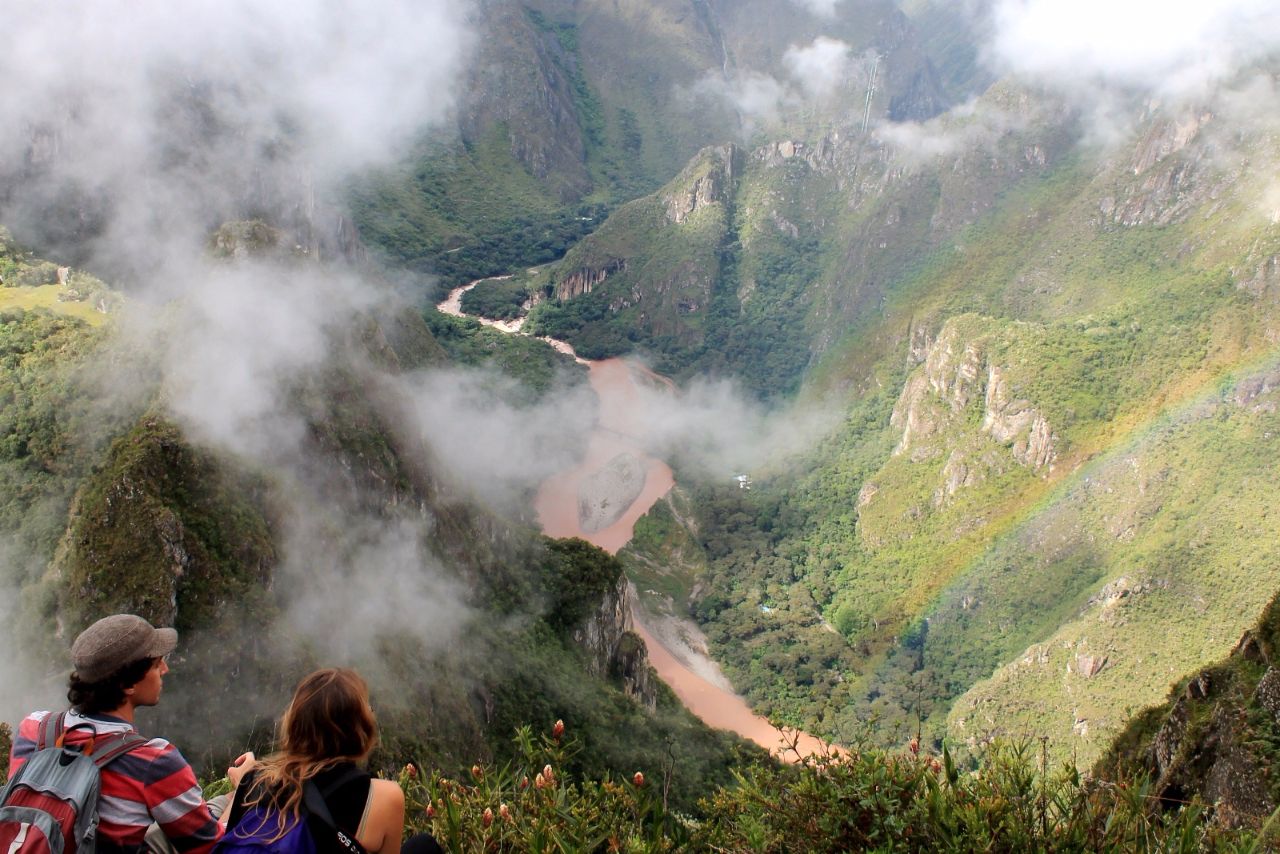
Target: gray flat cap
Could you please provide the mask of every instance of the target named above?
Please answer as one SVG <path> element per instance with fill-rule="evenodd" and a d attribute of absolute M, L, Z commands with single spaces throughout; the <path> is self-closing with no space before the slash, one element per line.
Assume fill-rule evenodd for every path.
<path fill-rule="evenodd" d="M 156 628 L 143 618 L 130 614 L 117 614 L 99 620 L 87 628 L 75 639 L 71 650 L 72 664 L 79 678 L 85 682 L 94 683 L 105 679 L 128 664 L 144 659 L 161 657 L 171 652 L 177 644 L 177 632 L 171 628 Z"/>

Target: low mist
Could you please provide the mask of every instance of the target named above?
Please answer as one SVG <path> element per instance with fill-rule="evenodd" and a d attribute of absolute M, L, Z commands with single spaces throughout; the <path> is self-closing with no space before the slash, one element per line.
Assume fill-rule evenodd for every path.
<path fill-rule="evenodd" d="M 441 649 L 462 630 L 468 609 L 429 544 L 430 525 L 405 513 L 387 513 L 357 493 L 339 464 L 306 454 L 306 417 L 290 394 L 343 351 L 353 317 L 396 302 L 387 286 L 321 261 L 342 259 L 340 184 L 355 171 L 389 162 L 426 128 L 449 117 L 456 82 L 473 40 L 465 22 L 470 4 L 439 0 L 377 0 L 371 3 L 294 0 L 273 4 L 212 0 L 181 4 L 105 2 L 90 4 L 17 0 L 5 6 L 6 50 L 0 53 L 0 74 L 15 84 L 0 102 L 0 176 L 10 191 L 0 201 L 0 222 L 49 251 L 76 251 L 75 264 L 110 273 L 129 297 L 116 325 L 128 348 L 147 350 L 148 377 L 104 373 L 101 396 L 109 400 L 134 382 L 159 386 L 161 404 L 193 443 L 233 459 L 276 485 L 283 564 L 276 569 L 290 631 L 328 663 L 371 663 L 380 637 L 409 631 L 427 649 Z M 69 662 L 48 650 L 66 649 L 72 639 L 20 639 L 34 654 L 16 655 L 23 598 L 19 585 L 40 575 L 6 547 L 0 620 L 8 630 L 3 713 L 10 719 L 62 695 Z M 260 217 L 281 227 L 275 262 L 211 260 L 210 235 L 222 222 Z M 180 652 L 208 647 L 201 637 L 186 637 Z"/>

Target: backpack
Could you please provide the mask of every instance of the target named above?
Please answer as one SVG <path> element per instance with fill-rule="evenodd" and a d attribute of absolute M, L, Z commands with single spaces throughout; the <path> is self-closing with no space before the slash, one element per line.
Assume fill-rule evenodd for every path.
<path fill-rule="evenodd" d="M 328 785 L 323 791 L 312 781 L 304 782 L 301 820 L 294 821 L 284 834 L 275 839 L 279 831 L 278 811 L 268 804 L 262 802 L 246 807 L 240 799 L 252 786 L 252 772 L 246 775 L 237 789 L 235 801 L 229 811 L 225 834 L 215 847 L 213 854 L 318 854 L 317 839 L 336 842 L 337 850 L 350 854 L 368 854 L 360 843 L 337 827 L 324 798 L 361 773 L 354 768 Z"/>
<path fill-rule="evenodd" d="M 65 745 L 65 712 L 46 715 L 39 725 L 35 752 L 19 769 L 0 793 L 0 851 L 9 854 L 94 854 L 99 820 L 98 803 L 101 785 L 100 769 L 148 740 L 134 733 L 119 733 L 94 738 L 85 747 Z M 58 734 L 51 745 L 48 740 L 51 730 Z"/>

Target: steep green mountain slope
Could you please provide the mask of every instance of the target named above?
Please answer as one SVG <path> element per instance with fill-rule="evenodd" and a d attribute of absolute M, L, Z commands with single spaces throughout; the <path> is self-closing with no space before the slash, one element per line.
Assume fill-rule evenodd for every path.
<path fill-rule="evenodd" d="M 904 15 L 886 0 L 848 0 L 833 19 L 814 14 L 802 4 L 728 3 L 686 0 L 568 3 L 552 0 L 523 4 L 493 0 L 479 5 L 473 22 L 479 37 L 459 97 L 456 126 L 429 139 L 400 166 L 354 182 L 351 192 L 355 218 L 365 240 L 401 263 L 442 274 L 449 285 L 552 259 L 597 224 L 604 210 L 656 189 L 678 172 L 697 151 L 759 129 L 763 118 L 733 105 L 751 85 L 765 85 L 778 103 L 765 109 L 765 124 L 776 124 L 779 109 L 790 120 L 823 128 L 845 117 L 847 107 L 829 94 L 813 97 L 785 60 L 788 50 L 808 47 L 820 36 L 845 43 L 849 53 L 838 91 L 858 90 L 856 117 L 926 118 L 942 110 L 968 86 L 938 75 Z"/>
<path fill-rule="evenodd" d="M 1009 128 L 988 143 L 961 150 L 952 168 L 925 167 L 854 125 L 843 125 L 815 139 L 786 139 L 750 150 L 708 148 L 659 192 L 626 206 L 552 268 L 551 299 L 537 308 L 533 323 L 598 357 L 639 349 L 651 355 L 660 370 L 681 379 L 696 372 L 730 374 L 763 398 L 791 393 L 820 355 L 842 338 L 856 335 L 865 350 L 872 325 L 879 327 L 892 289 L 912 312 L 918 291 L 934 287 L 931 266 L 953 263 L 958 242 L 989 235 L 968 263 L 988 283 L 951 281 L 948 286 L 977 308 L 999 286 L 1001 254 L 1013 248 L 1014 232 L 1033 227 L 1015 218 L 1024 205 L 1050 213 L 1072 180 L 1070 153 L 1077 131 L 1070 122 L 1044 122 L 1046 107 L 1029 93 L 1005 86 L 987 93 L 985 109 L 1005 115 Z M 944 132 L 960 136 L 984 133 L 976 117 L 952 118 Z"/>
<path fill-rule="evenodd" d="M 816 449 L 799 471 L 753 471 L 750 493 L 727 482 L 696 487 L 700 542 L 710 563 L 694 608 L 731 677 L 763 711 L 848 739 L 873 719 L 883 739 L 907 729 L 974 744 L 991 732 L 1049 736 L 1055 753 L 1089 763 L 1132 711 L 1158 699 L 1170 681 L 1221 656 L 1276 590 L 1274 554 L 1273 408 L 1267 397 L 1277 324 L 1274 265 L 1280 235 L 1262 203 L 1263 186 L 1239 179 L 1241 165 L 1274 157 L 1266 136 L 1226 139 L 1206 112 L 1152 113 L 1125 150 L 1102 158 L 1073 146 L 1079 131 L 1069 114 L 1056 120 L 1035 94 L 997 86 L 983 105 L 1013 117 L 998 134 L 923 164 L 869 140 L 794 142 L 750 152 L 732 204 L 737 223 L 733 270 L 742 323 L 755 300 L 785 318 L 785 278 L 764 273 L 762 241 L 779 234 L 813 235 L 818 250 L 786 257 L 812 266 L 797 288 L 803 353 L 790 368 L 811 371 L 806 396 L 848 399 L 843 427 Z M 743 359 L 736 371 L 749 378 L 760 361 Z M 654 293 L 633 280 L 640 305 Z"/>
<path fill-rule="evenodd" d="M 1280 783 L 1274 769 L 1277 748 L 1280 744 L 1278 688 L 1280 678 L 1274 666 L 1277 640 L 1277 602 L 1271 601 L 1256 624 L 1243 634 L 1230 656 L 1175 683 L 1166 702 L 1135 715 L 1095 768 L 1098 774 L 1114 779 L 1137 772 L 1151 778 L 1153 796 L 1169 807 L 1196 797 L 1215 804 L 1219 822 L 1228 826 L 1252 826 L 1273 812 L 1280 799 Z"/>
<path fill-rule="evenodd" d="M 627 630 L 627 592 L 617 560 L 581 541 L 548 541 L 522 525 L 494 516 L 447 482 L 425 439 L 408 429 L 394 377 L 449 361 L 421 316 L 412 311 L 367 311 L 332 331 L 326 361 L 293 381 L 285 406 L 303 425 L 300 469 L 252 461 L 193 439 L 169 410 L 149 347 L 127 345 L 111 317 L 99 328 L 43 310 L 7 309 L 0 313 L 2 411 L 8 439 L 0 465 L 5 480 L 3 589 L 16 593 L 5 612 L 6 648 L 29 645 L 36 660 L 62 661 L 67 637 L 100 615 L 124 609 L 181 629 L 185 640 L 162 705 L 150 721 L 204 766 L 217 767 L 247 743 L 262 746 L 294 680 L 307 668 L 329 661 L 295 611 L 332 568 L 296 566 L 297 529 L 307 515 L 350 582 L 381 565 L 369 537 L 383 526 L 420 531 L 438 569 L 461 593 L 467 642 L 436 650 L 430 625 L 378 632 L 374 658 L 353 660 L 370 674 L 385 728 L 381 764 L 415 761 L 453 773 L 484 757 L 498 761 L 512 754 L 515 728 L 564 719 L 578 729 L 586 750 L 568 766 L 593 775 L 627 772 L 678 745 L 671 766 L 671 802 L 689 810 L 707 786 L 727 779 L 740 747 L 735 738 L 706 729 L 652 676 L 643 644 Z M 557 382 L 556 358 L 545 345 L 527 341 L 546 352 L 512 357 L 528 375 L 531 402 Z M 462 344 L 474 331 L 454 329 L 448 346 L 484 361 L 494 348 Z M 4 274 L 12 282 L 40 263 L 12 249 Z M 371 620 L 354 592 L 350 616 L 361 625 Z M 131 386 L 126 401 L 103 396 L 116 384 Z"/>

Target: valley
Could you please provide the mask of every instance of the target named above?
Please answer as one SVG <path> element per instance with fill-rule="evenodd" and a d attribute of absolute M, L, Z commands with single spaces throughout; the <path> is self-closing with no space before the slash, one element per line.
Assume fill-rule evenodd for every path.
<path fill-rule="evenodd" d="M 14 96 L 0 101 L 0 648 L 3 717 L 61 702 L 66 640 L 96 615 L 127 609 L 183 634 L 172 687 L 149 723 L 216 772 L 231 745 L 265 747 L 290 684 L 309 668 L 337 661 L 367 674 L 385 737 L 370 762 L 389 777 L 409 759 L 434 771 L 412 786 L 416 820 L 453 835 L 452 850 L 530 850 L 545 829 L 608 814 L 621 828 L 587 829 L 580 847 L 619 850 L 968 850 L 998 831 L 997 850 L 1236 850 L 1280 838 L 1280 223 L 1280 12 L 1241 0 L 1182 9 L 1033 0 L 945 3 L 940 0 L 375 0 L 357 15 L 318 0 L 244 19 L 224 4 L 201 2 L 187 15 L 18 4 L 0 62 Z M 493 810 L 500 802 L 536 813 L 549 784 L 516 788 L 535 758 L 583 784 L 535 823 Z M 769 721 L 827 760 L 793 762 Z"/>
<path fill-rule="evenodd" d="M 634 408 L 639 402 L 634 392 L 636 382 L 665 385 L 670 382 L 627 359 L 617 358 L 599 361 L 577 360 L 589 367 L 591 387 L 600 403 L 598 417 L 579 462 L 572 469 L 552 475 L 540 485 L 534 501 L 541 530 L 551 537 L 580 537 L 614 555 L 630 541 L 635 523 L 675 485 L 670 467 L 644 452 L 643 437 L 630 434 L 638 422 Z M 733 732 L 790 761 L 832 749 L 824 741 L 794 730 L 783 736 L 769 721 L 753 713 L 719 672 L 717 665 L 701 651 L 680 640 L 696 627 L 685 620 L 647 616 L 638 611 L 632 593 L 629 620 L 648 647 L 650 660 L 658 676 L 669 685 L 687 708 L 708 725 Z M 616 483 L 608 484 L 595 500 L 609 508 L 606 524 L 584 531 L 584 521 L 593 515 L 583 507 L 585 484 L 621 456 L 638 460 L 640 488 L 633 492 Z M 461 296 L 483 280 L 453 289 L 436 307 L 441 313 L 462 317 Z M 519 335 L 523 318 L 511 322 L 478 317 L 481 324 Z M 548 345 L 572 356 L 573 348 L 565 342 L 543 338 Z"/>

